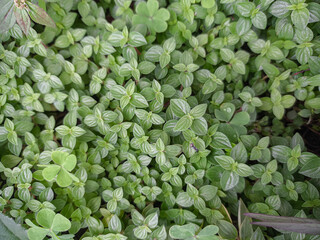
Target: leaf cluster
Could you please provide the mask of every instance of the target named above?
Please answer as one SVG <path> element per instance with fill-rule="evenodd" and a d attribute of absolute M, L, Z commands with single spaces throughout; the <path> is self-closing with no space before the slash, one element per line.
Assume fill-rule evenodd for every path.
<path fill-rule="evenodd" d="M 319 237 L 308 235 L 315 232 L 291 233 L 285 222 L 268 222 L 268 226 L 283 223 L 285 229 L 267 230 L 263 224 L 252 226 L 248 213 L 305 218 L 320 219 L 320 157 L 310 151 L 298 131 L 306 127 L 319 132 L 320 94 L 320 3 L 316 0 L 236 0 L 145 0 L 141 1 L 123 0 L 49 0 L 0 0 L 0 159 L 0 210 L 12 219 L 5 222 L 6 217 L 0 215 L 0 229 L 18 229 L 5 232 L 2 238 L 35 239 L 133 240 L 138 239 L 187 239 L 191 240 L 228 239 L 254 240 L 273 239 L 315 240 Z M 15 225 L 13 221 L 24 226 L 26 231 Z"/>

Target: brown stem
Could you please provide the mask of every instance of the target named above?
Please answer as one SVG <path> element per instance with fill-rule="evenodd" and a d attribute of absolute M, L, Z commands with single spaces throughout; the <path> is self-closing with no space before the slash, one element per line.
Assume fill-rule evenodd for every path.
<path fill-rule="evenodd" d="M 241 107 L 236 111 L 235 111 L 234 115 L 235 114 L 242 111 L 242 107 Z"/>
<path fill-rule="evenodd" d="M 314 128 L 308 127 L 308 131 L 309 130 L 316 134 L 316 135 L 320 135 L 320 133 L 313 129 Z"/>
<path fill-rule="evenodd" d="M 57 143 L 58 146 L 61 146 L 59 142 L 56 137 L 57 136 L 53 136 L 53 140 Z"/>
<path fill-rule="evenodd" d="M 303 70 L 295 73 L 291 76 L 295 76 L 301 73 L 303 73 L 307 71 L 310 71 L 310 69 L 305 69 L 307 70 Z"/>
<path fill-rule="evenodd" d="M 136 46 L 135 49 L 138 55 L 141 55 L 141 53 L 137 48 Z"/>
<path fill-rule="evenodd" d="M 47 50 L 48 46 L 42 42 L 41 43 Z"/>

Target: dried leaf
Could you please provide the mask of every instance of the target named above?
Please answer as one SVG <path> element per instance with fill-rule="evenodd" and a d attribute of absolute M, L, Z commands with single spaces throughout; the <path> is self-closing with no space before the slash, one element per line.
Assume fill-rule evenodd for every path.
<path fill-rule="evenodd" d="M 262 214 L 252 213 L 247 213 L 243 215 L 260 220 L 262 221 L 260 222 L 253 222 L 254 225 L 270 227 L 274 228 L 278 230 L 293 232 L 309 234 L 315 235 L 319 235 L 320 233 L 320 221 L 314 219 L 310 219 L 294 217 L 288 217 L 274 216 Z"/>
<path fill-rule="evenodd" d="M 55 28 L 56 26 L 54 22 L 48 14 L 40 7 L 32 3 L 28 2 L 27 1 L 28 11 L 28 12 L 32 20 L 37 23 L 50 27 Z"/>
<path fill-rule="evenodd" d="M 314 235 L 319 235 L 320 233 L 320 224 L 318 223 L 301 223 L 295 224 L 290 222 L 286 223 L 268 222 L 253 222 L 252 224 L 256 225 L 261 226 L 271 227 L 277 230 L 279 230 L 291 232 L 302 233 Z"/>
<path fill-rule="evenodd" d="M 223 215 L 225 216 L 226 220 L 230 222 L 231 223 L 232 223 L 232 219 L 229 212 L 228 211 L 226 207 L 222 204 L 219 210 L 222 214 Z"/>
<path fill-rule="evenodd" d="M 28 35 L 28 33 L 30 26 L 31 23 L 30 18 L 28 14 L 26 9 L 20 9 L 15 7 L 14 9 L 14 13 L 16 18 L 16 20 L 18 24 L 21 28 L 25 34 L 26 35 Z"/>

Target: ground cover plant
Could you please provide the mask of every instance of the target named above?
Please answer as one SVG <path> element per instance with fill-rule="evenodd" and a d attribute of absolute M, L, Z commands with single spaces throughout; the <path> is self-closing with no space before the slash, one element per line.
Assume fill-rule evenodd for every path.
<path fill-rule="evenodd" d="M 320 217 L 320 142 L 320 0 L 294 0 L 113 0 L 0 0 L 0 211 L 0 239 L 63 239 L 104 240 L 146 239 L 153 240 L 177 239 L 198 240 L 224 239 L 241 240 L 303 240 L 320 240 L 318 228 Z M 251 224 L 251 217 L 262 221 Z"/>

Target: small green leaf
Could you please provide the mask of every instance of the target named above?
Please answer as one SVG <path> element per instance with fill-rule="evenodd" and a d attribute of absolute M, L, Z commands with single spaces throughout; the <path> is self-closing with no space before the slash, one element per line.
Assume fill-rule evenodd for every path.
<path fill-rule="evenodd" d="M 138 32 L 132 31 L 134 32 L 130 32 L 129 38 L 129 42 L 128 43 L 133 46 L 135 47 L 139 47 L 147 44 L 146 40 L 142 34 Z"/>
<path fill-rule="evenodd" d="M 12 168 L 16 166 L 17 164 L 23 159 L 17 156 L 11 155 L 3 155 L 1 159 L 1 163 L 7 168 Z"/>
<path fill-rule="evenodd" d="M 249 123 L 250 121 L 250 117 L 248 113 L 246 112 L 238 112 L 240 113 L 236 113 L 232 120 L 230 122 L 231 124 L 240 125 L 245 125 Z"/>
<path fill-rule="evenodd" d="M 65 217 L 60 214 L 56 214 L 54 218 L 52 223 L 52 227 L 51 227 L 53 231 L 62 232 L 66 231 L 70 229 L 71 225 L 70 221 Z"/>
<path fill-rule="evenodd" d="M 239 176 L 246 177 L 251 176 L 249 175 L 253 175 L 253 171 L 248 165 L 241 163 L 239 163 L 237 167 L 236 172 Z"/>
<path fill-rule="evenodd" d="M 117 215 L 113 215 L 113 216 L 110 220 L 108 226 L 108 228 L 112 231 L 117 233 L 121 232 L 122 226 L 121 227 L 121 222 L 118 216 Z"/>
<path fill-rule="evenodd" d="M 308 177 L 313 178 L 320 178 L 320 159 L 318 158 L 314 158 L 316 159 L 312 159 L 305 164 L 300 170 L 299 173 Z"/>
<path fill-rule="evenodd" d="M 213 225 L 209 225 L 204 228 L 197 234 L 197 238 L 200 240 L 217 240 L 219 239 L 218 236 L 213 236 L 218 233 L 219 229 L 218 227 Z"/>
<path fill-rule="evenodd" d="M 215 0 L 201 0 L 201 3 L 202 7 L 207 8 L 213 8 L 215 5 Z"/>
<path fill-rule="evenodd" d="M 71 184 L 73 180 L 69 173 L 66 170 L 62 169 L 59 173 L 57 177 L 57 184 L 61 187 L 66 187 L 70 185 L 71 185 Z"/>
<path fill-rule="evenodd" d="M 190 112 L 190 108 L 189 104 L 185 101 L 180 99 L 174 99 L 170 101 L 170 105 L 173 112 L 177 117 L 183 117 L 185 115 Z"/>
<path fill-rule="evenodd" d="M 201 104 L 199 105 L 198 105 L 191 110 L 190 113 L 191 116 L 197 119 L 198 118 L 202 117 L 205 113 L 207 108 L 207 104 Z"/>
<path fill-rule="evenodd" d="M 233 188 L 238 184 L 239 180 L 239 175 L 234 172 L 230 171 L 224 171 L 220 180 L 220 183 L 223 189 L 224 190 L 226 191 L 231 189 Z"/>
<path fill-rule="evenodd" d="M 191 224 L 186 224 L 188 225 L 180 226 L 176 225 L 172 226 L 169 230 L 169 234 L 171 238 L 176 239 L 186 239 L 191 238 L 194 234 L 195 232 L 193 227 L 189 226 Z"/>
<path fill-rule="evenodd" d="M 222 167 L 227 170 L 231 170 L 231 168 L 234 162 L 235 162 L 234 159 L 228 156 L 216 156 L 215 159 L 221 167 Z"/>
<path fill-rule="evenodd" d="M 267 25 L 267 18 L 265 14 L 263 12 L 259 11 L 252 19 L 252 23 L 256 28 L 261 29 L 265 29 Z"/>
<path fill-rule="evenodd" d="M 303 9 L 299 9 L 292 11 L 291 15 L 291 19 L 294 25 L 299 29 L 304 29 L 307 25 L 309 21 L 309 10 L 306 8 L 301 8 Z"/>
<path fill-rule="evenodd" d="M 55 216 L 55 214 L 53 210 L 47 209 L 43 209 L 39 211 L 36 217 L 37 223 L 43 227 L 50 229 L 53 223 Z"/>
<path fill-rule="evenodd" d="M 237 230 L 233 224 L 224 220 L 219 220 L 217 223 L 218 228 L 219 226 L 219 235 L 224 238 L 229 239 L 236 239 L 238 234 L 237 231 Z"/>
<path fill-rule="evenodd" d="M 228 148 L 232 148 L 231 144 L 227 136 L 224 134 L 220 132 L 216 132 L 213 137 L 212 140 L 211 146 L 215 148 L 221 148 L 223 149 Z"/>
<path fill-rule="evenodd" d="M 57 175 L 61 168 L 60 166 L 56 165 L 51 165 L 47 167 L 42 171 L 42 173 L 43 177 L 48 181 L 52 181 Z"/>
<path fill-rule="evenodd" d="M 144 108 L 148 107 L 148 103 L 146 99 L 142 95 L 138 93 L 134 93 L 132 96 L 131 101 L 130 101 L 132 105 L 138 108 Z"/>
<path fill-rule="evenodd" d="M 320 98 L 316 97 L 318 98 L 313 98 L 308 100 L 305 102 L 306 106 L 308 106 L 314 109 L 320 109 Z"/>
<path fill-rule="evenodd" d="M 288 7 L 290 4 L 288 2 L 284 1 L 277 0 L 279 1 L 276 1 L 270 6 L 269 11 L 270 13 L 278 18 L 282 18 L 288 15 L 289 13 L 289 11 Z"/>
<path fill-rule="evenodd" d="M 312 77 L 311 77 L 307 80 L 309 84 L 309 85 L 314 86 L 320 86 L 320 74 L 316 75 Z"/>
<path fill-rule="evenodd" d="M 188 116 L 186 116 L 188 115 L 184 116 L 180 119 L 179 120 L 173 130 L 176 131 L 184 131 L 191 127 L 192 123 L 192 119 Z"/>
<path fill-rule="evenodd" d="M 29 239 L 40 240 L 44 239 L 45 237 L 49 232 L 49 230 L 48 229 L 44 229 L 39 227 L 37 228 L 32 228 L 28 229 L 28 235 Z"/>

